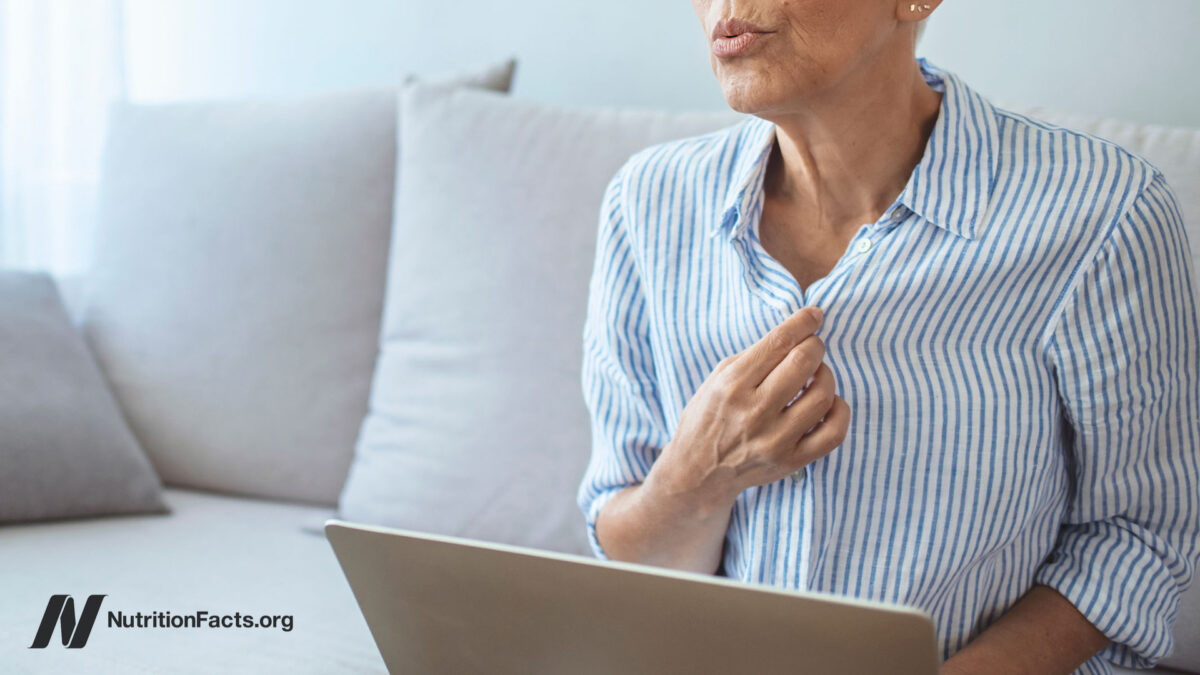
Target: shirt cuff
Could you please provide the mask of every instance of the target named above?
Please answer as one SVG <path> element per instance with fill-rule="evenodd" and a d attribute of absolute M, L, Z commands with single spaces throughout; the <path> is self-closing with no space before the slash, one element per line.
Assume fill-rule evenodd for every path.
<path fill-rule="evenodd" d="M 616 486 L 600 492 L 592 501 L 585 514 L 588 539 L 595 557 L 601 560 L 610 560 L 600 544 L 596 532 L 595 524 L 599 513 L 609 500 L 628 486 Z"/>
<path fill-rule="evenodd" d="M 1117 665 L 1132 668 L 1151 668 L 1171 652 L 1173 646 L 1172 627 L 1177 612 L 1181 594 L 1179 583 L 1168 568 L 1163 556 L 1170 550 L 1153 532 L 1133 523 L 1114 520 L 1064 525 L 1056 549 L 1035 573 L 1034 582 L 1053 588 L 1073 604 L 1085 618 L 1113 642 L 1098 654 Z"/>

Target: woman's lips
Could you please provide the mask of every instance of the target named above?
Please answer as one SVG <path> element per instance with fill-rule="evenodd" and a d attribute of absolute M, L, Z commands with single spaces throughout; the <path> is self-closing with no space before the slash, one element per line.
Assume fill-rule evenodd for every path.
<path fill-rule="evenodd" d="M 731 58 L 745 54 L 771 33 L 765 32 L 744 32 L 733 36 L 717 36 L 712 42 L 711 52 L 718 58 Z"/>

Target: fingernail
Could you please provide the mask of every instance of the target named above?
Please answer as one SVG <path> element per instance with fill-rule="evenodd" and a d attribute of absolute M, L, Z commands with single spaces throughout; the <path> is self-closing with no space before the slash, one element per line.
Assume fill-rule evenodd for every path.
<path fill-rule="evenodd" d="M 809 310 L 813 317 L 820 323 L 823 319 L 823 313 L 819 306 L 814 305 L 810 306 Z"/>

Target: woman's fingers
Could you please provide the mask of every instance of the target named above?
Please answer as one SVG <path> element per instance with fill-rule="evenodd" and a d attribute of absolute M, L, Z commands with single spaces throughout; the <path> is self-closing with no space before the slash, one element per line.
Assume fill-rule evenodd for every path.
<path fill-rule="evenodd" d="M 836 383 L 831 370 L 826 363 L 820 362 L 808 386 L 795 402 L 780 412 L 780 421 L 792 434 L 790 439 L 793 444 L 804 434 L 816 426 L 829 411 L 836 397 Z"/>
<path fill-rule="evenodd" d="M 767 414 L 782 412 L 784 407 L 796 397 L 821 366 L 825 353 L 825 347 L 823 341 L 815 335 L 811 335 L 790 350 L 761 383 L 756 392 L 759 399 L 766 409 Z"/>
<path fill-rule="evenodd" d="M 839 397 L 835 396 L 834 400 L 823 420 L 802 437 L 796 445 L 794 459 L 798 467 L 804 466 L 828 454 L 842 443 L 848 430 L 850 418 L 850 409 L 847 403 Z"/>
<path fill-rule="evenodd" d="M 787 355 L 794 347 L 814 333 L 819 327 L 823 318 L 821 310 L 815 306 L 809 306 L 799 310 L 774 328 L 756 343 L 748 348 L 733 366 L 738 372 L 738 378 L 751 387 L 757 387 Z"/>

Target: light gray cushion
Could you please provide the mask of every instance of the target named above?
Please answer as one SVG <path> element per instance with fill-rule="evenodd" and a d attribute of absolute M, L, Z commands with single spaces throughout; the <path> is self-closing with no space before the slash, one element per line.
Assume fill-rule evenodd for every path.
<path fill-rule="evenodd" d="M 0 667 L 4 673 L 175 674 L 285 673 L 289 674 L 388 673 L 328 541 L 301 530 L 306 523 L 330 517 L 329 509 L 168 489 L 164 495 L 173 512 L 169 517 L 132 517 L 19 526 L 4 529 L 0 570 L 5 596 L 0 605 Z M 235 628 L 121 629 L 107 626 L 107 612 L 169 611 L 174 615 L 191 614 L 202 609 L 212 614 L 292 615 L 292 630 Z M 62 649 L 57 630 L 47 649 L 29 649 L 51 594 L 71 593 L 78 613 L 89 594 L 107 594 L 85 648 Z"/>
<path fill-rule="evenodd" d="M 127 426 L 92 357 L 68 317 L 52 280 L 44 274 L 0 271 L 0 523 L 71 517 L 165 511 L 159 480 Z"/>
<path fill-rule="evenodd" d="M 381 350 L 373 384 L 370 412 L 358 441 L 357 455 L 340 502 L 341 518 L 581 554 L 589 552 L 573 495 L 590 453 L 589 421 L 579 388 L 582 331 L 598 213 L 604 188 L 618 167 L 635 151 L 660 141 L 702 133 L 738 122 L 736 113 L 692 114 L 552 107 L 471 90 L 416 85 L 402 94 L 400 176 Z"/>
<path fill-rule="evenodd" d="M 134 432 L 166 483 L 242 494 L 333 504 L 343 484 L 367 401 L 380 324 L 395 178 L 397 88 L 284 100 L 122 106 L 113 115 L 103 175 L 101 217 L 95 261 L 85 283 L 83 321 L 87 335 Z M 511 60 L 475 74 L 473 83 L 507 90 L 515 66 Z"/>

